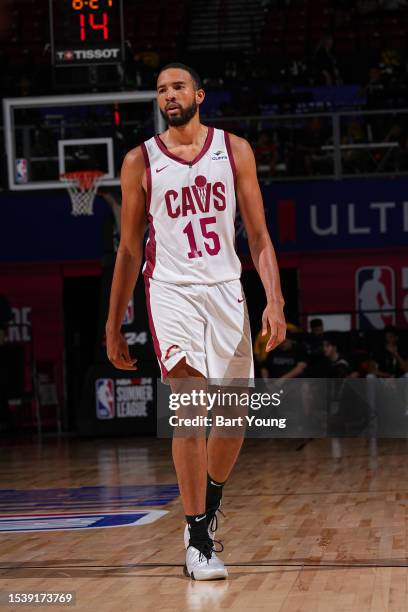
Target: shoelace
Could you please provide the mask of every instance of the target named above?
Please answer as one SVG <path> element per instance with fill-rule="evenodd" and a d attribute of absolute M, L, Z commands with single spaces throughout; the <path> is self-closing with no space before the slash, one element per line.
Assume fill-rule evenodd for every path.
<path fill-rule="evenodd" d="M 222 510 L 218 507 L 217 507 L 212 515 L 212 516 L 209 522 L 208 521 L 208 526 L 209 530 L 213 533 L 215 533 L 218 528 L 218 521 L 217 512 L 219 512 L 225 519 L 225 515 Z"/>
<path fill-rule="evenodd" d="M 199 556 L 199 562 L 201 562 L 202 558 L 205 557 L 208 563 L 214 552 L 218 553 L 223 551 L 224 547 L 220 541 L 208 539 L 202 542 L 196 542 L 189 545 L 198 549 L 200 553 Z M 220 547 L 217 551 L 213 543 L 219 544 Z"/>

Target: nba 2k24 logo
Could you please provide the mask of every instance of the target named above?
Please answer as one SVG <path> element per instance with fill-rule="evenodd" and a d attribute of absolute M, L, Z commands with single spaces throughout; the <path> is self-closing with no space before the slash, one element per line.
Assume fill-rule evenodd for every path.
<path fill-rule="evenodd" d="M 393 269 L 387 266 L 378 266 L 374 267 L 365 267 L 359 268 L 356 272 L 356 294 L 357 328 L 362 329 L 372 328 L 375 329 L 382 329 L 388 324 L 395 324 L 395 291 L 395 277 Z"/>
<path fill-rule="evenodd" d="M 110 378 L 104 378 L 102 379 L 97 379 L 95 383 L 96 401 L 96 417 L 99 419 L 113 419 L 115 416 L 115 389 L 114 380 Z"/>

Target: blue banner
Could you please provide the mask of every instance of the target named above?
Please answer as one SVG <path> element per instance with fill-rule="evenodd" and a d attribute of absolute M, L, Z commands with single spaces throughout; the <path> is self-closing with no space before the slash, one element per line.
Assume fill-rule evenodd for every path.
<path fill-rule="evenodd" d="M 344 180 L 276 182 L 262 188 L 268 226 L 276 248 L 279 252 L 314 251 L 326 251 L 348 249 L 367 249 L 408 246 L 408 178 L 392 179 L 358 179 Z M 71 206 L 66 192 L 54 192 L 5 193 L 0 196 L 2 227 L 2 237 L 0 243 L 0 261 L 44 261 L 97 260 L 105 253 L 112 234 L 113 215 L 105 201 L 99 198 L 95 204 L 95 214 L 90 217 L 72 217 Z M 240 255 L 249 253 L 244 229 L 238 219 L 237 228 L 237 247 Z"/>
<path fill-rule="evenodd" d="M 283 252 L 310 251 L 326 251 L 348 249 L 367 249 L 408 246 L 408 179 L 403 178 L 394 180 L 368 179 L 358 179 L 338 181 L 278 182 L 262 188 L 268 227 L 277 250 Z M 238 248 L 241 253 L 248 253 L 244 231 L 238 233 Z"/>

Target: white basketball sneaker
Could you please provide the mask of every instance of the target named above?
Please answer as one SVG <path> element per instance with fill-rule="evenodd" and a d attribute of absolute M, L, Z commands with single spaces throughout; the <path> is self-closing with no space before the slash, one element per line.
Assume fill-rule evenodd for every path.
<path fill-rule="evenodd" d="M 214 550 L 212 542 L 208 540 L 198 547 L 191 545 L 188 546 L 186 553 L 186 560 L 183 571 L 184 571 L 184 575 L 196 580 L 215 580 L 227 578 L 228 574 L 223 562 L 218 558 Z"/>

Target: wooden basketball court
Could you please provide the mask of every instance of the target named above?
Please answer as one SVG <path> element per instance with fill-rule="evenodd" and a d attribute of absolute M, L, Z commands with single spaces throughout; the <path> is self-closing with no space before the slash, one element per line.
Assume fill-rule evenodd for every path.
<path fill-rule="evenodd" d="M 225 516 L 218 533 L 226 548 L 222 556 L 230 572 L 228 581 L 193 582 L 183 576 L 183 517 L 168 440 L 126 439 L 116 440 L 45 440 L 41 446 L 35 442 L 3 443 L 1 453 L 0 529 L 1 533 L 1 592 L 23 593 L 36 592 L 75 592 L 75 606 L 50 606 L 59 610 L 135 611 L 266 610 L 276 612 L 402 612 L 408 609 L 407 501 L 408 445 L 405 440 L 381 440 L 377 444 L 364 440 L 342 440 L 334 451 L 331 440 L 247 440 L 223 499 Z M 112 520 L 127 513 L 144 518 L 145 524 L 112 526 Z M 105 515 L 105 527 L 89 527 L 96 514 Z M 71 517 L 72 530 L 64 528 L 64 518 Z M 2 604 L 1 609 L 14 610 L 22 606 Z M 150 514 L 151 510 L 167 511 L 164 515 Z"/>

